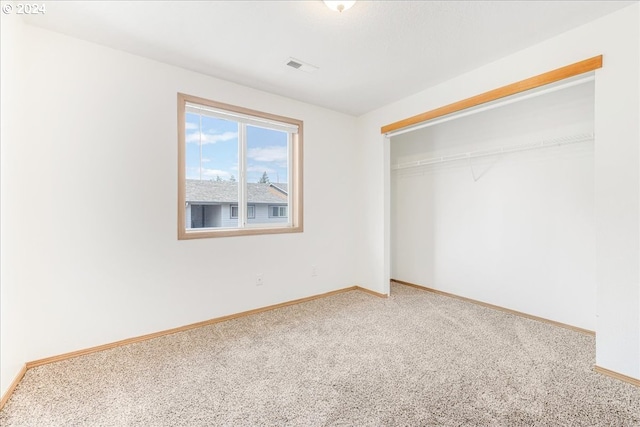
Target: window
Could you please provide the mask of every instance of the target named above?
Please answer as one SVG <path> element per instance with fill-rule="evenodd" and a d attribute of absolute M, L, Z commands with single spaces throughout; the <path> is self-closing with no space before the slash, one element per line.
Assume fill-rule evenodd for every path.
<path fill-rule="evenodd" d="M 238 205 L 231 205 L 230 208 L 230 218 L 233 219 L 237 219 L 239 210 Z M 247 208 L 247 218 L 250 219 L 254 219 L 255 217 L 255 206 L 250 204 Z"/>
<path fill-rule="evenodd" d="M 287 206 L 269 206 L 269 216 L 275 218 L 283 217 L 287 217 Z"/>
<path fill-rule="evenodd" d="M 178 169 L 178 239 L 258 234 L 301 232 L 303 219 L 302 196 L 302 121 L 216 102 L 178 93 L 179 164 Z"/>

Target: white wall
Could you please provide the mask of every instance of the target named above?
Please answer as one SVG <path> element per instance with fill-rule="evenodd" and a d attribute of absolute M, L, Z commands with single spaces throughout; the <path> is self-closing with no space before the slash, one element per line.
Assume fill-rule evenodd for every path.
<path fill-rule="evenodd" d="M 596 294 L 594 200 L 594 145 L 591 139 L 581 143 L 394 170 L 391 181 L 391 250 L 393 278 L 419 284 L 584 328 L 596 329 Z M 541 141 L 554 141 L 561 137 L 592 134 L 594 124 L 594 84 L 586 84 L 394 137 L 391 141 L 391 164 L 399 164 L 503 147 L 512 148 Z"/>
<path fill-rule="evenodd" d="M 21 230 L 11 225 L 17 221 L 20 213 L 18 207 L 11 209 L 6 208 L 19 197 L 20 186 L 13 179 L 20 170 L 20 166 L 11 161 L 20 150 L 20 146 L 12 142 L 17 141 L 20 129 L 19 102 L 23 82 L 20 76 L 22 72 L 21 61 L 24 51 L 18 43 L 9 43 L 8 40 L 21 40 L 23 33 L 21 24 L 14 16 L 1 13 L 0 18 L 0 195 L 0 307 L 0 394 L 2 394 L 13 380 L 26 360 L 27 353 L 24 344 L 24 336 L 21 332 L 21 326 L 31 320 L 25 315 L 29 302 L 29 291 L 18 283 L 29 268 L 28 259 L 21 259 L 11 249 L 13 241 L 19 241 Z"/>
<path fill-rule="evenodd" d="M 2 304 L 1 389 L 3 393 L 24 362 L 358 284 L 353 258 L 356 242 L 348 237 L 355 226 L 355 210 L 326 208 L 351 205 L 356 185 L 352 164 L 356 124 L 353 117 L 251 89 L 12 21 L 7 27 L 2 19 Z M 304 120 L 304 233 L 177 241 L 177 96 L 181 92 Z M 264 274 L 264 286 L 255 287 L 256 273 Z M 20 93 L 7 90 L 15 83 L 22 84 Z M 317 265 L 319 276 L 311 277 L 311 265 Z M 13 129 L 5 129 L 5 119 L 11 117 Z M 13 60 L 17 51 L 24 55 L 19 64 Z"/>
<path fill-rule="evenodd" d="M 389 180 L 385 179 L 385 147 L 379 130 L 383 125 L 578 61 L 600 54 L 604 54 L 604 68 L 596 72 L 595 130 L 597 137 L 595 148 L 595 211 L 597 302 L 597 339 L 596 361 L 597 365 L 640 379 L 640 168 L 639 131 L 640 19 L 638 3 L 556 37 L 377 110 L 359 118 L 359 155 L 362 181 L 370 185 L 362 194 L 362 210 L 370 214 L 362 218 L 361 236 L 367 247 L 360 258 L 359 267 L 363 275 L 362 285 L 381 291 L 386 288 L 385 271 L 390 259 L 385 256 L 385 233 L 389 232 L 389 217 L 385 215 L 385 194 L 389 194 Z"/>
<path fill-rule="evenodd" d="M 24 27 L 10 15 L 2 15 L 1 42 L 2 151 L 0 392 L 4 393 L 23 362 L 355 284 L 383 292 L 388 285 L 384 279 L 389 260 L 384 236 L 389 234 L 388 171 L 384 167 L 389 155 L 379 131 L 382 125 L 601 53 L 605 55 L 605 67 L 597 73 L 596 91 L 595 200 L 597 291 L 597 364 L 640 379 L 640 161 L 638 115 L 640 7 L 635 5 L 363 116 L 355 124 L 353 118 L 35 28 Z M 176 91 L 305 120 L 305 232 L 301 234 L 181 241 L 176 240 L 177 158 Z M 264 273 L 265 285 L 257 289 L 253 283 L 257 272 Z M 132 220 L 130 212 L 152 212 L 143 220 Z M 310 278 L 311 264 L 319 266 L 319 278 Z M 25 209 L 36 201 L 41 209 Z M 327 206 L 354 207 L 329 210 Z"/>

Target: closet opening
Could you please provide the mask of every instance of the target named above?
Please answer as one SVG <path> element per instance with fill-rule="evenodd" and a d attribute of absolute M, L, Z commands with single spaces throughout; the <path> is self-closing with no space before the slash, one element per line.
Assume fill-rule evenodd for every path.
<path fill-rule="evenodd" d="M 488 102 L 391 131 L 385 137 L 388 184 L 386 194 L 386 269 L 390 278 L 502 307 L 590 331 L 596 328 L 595 216 L 594 139 L 595 75 L 591 71 Z"/>

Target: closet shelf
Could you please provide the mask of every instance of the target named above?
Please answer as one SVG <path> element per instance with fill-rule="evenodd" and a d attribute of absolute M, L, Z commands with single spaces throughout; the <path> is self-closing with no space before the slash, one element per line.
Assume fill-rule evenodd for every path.
<path fill-rule="evenodd" d="M 439 157 L 424 159 L 417 161 L 396 164 L 391 166 L 391 170 L 398 170 L 454 161 L 511 153 L 555 146 L 559 146 L 582 142 L 590 141 L 594 139 L 594 133 L 584 133 L 575 135 L 558 137 L 550 139 L 516 145 L 505 146 L 496 148 L 469 152 Z"/>

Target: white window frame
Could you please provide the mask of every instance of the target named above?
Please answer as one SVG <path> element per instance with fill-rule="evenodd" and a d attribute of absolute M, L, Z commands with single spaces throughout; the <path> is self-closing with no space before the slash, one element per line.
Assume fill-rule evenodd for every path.
<path fill-rule="evenodd" d="M 244 108 L 189 95 L 178 93 L 178 240 L 201 238 L 237 236 L 244 235 L 290 233 L 303 232 L 303 122 L 300 120 Z M 187 229 L 186 224 L 186 167 L 185 160 L 186 138 L 186 112 L 198 110 L 205 111 L 207 115 L 239 122 L 239 189 L 238 214 L 240 218 L 237 228 L 223 228 Z M 246 125 L 263 127 L 287 132 L 289 152 L 288 161 L 288 221 L 285 223 L 247 224 L 248 203 L 246 189 Z"/>

